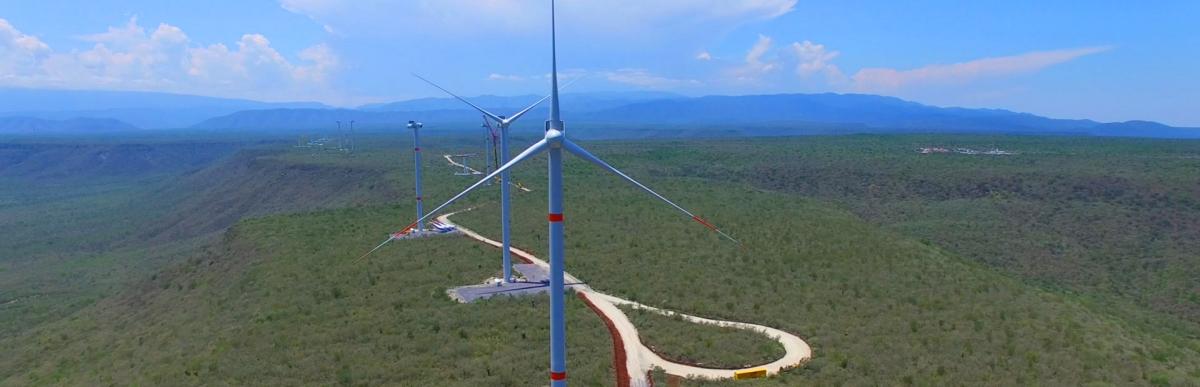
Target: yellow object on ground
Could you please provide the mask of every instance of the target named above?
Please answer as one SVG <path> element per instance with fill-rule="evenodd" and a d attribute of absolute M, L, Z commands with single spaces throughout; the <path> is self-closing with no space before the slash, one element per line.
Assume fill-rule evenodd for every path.
<path fill-rule="evenodd" d="M 740 380 L 762 378 L 766 377 L 768 371 L 764 368 L 758 368 L 756 369 L 745 370 L 739 371 L 735 371 L 734 376 L 734 380 Z"/>

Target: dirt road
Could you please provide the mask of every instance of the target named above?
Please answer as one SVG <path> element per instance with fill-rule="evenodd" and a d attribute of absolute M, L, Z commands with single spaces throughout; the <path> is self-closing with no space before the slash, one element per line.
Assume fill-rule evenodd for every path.
<path fill-rule="evenodd" d="M 764 369 L 769 376 L 790 368 L 799 366 L 812 357 L 811 347 L 799 337 L 784 331 L 756 324 L 709 319 L 656 308 L 602 293 L 586 285 L 571 287 L 591 304 L 594 309 L 609 321 L 619 336 L 624 354 L 626 375 L 618 377 L 628 377 L 628 386 L 649 386 L 648 372 L 656 368 L 661 368 L 669 374 L 689 378 L 722 379 L 732 379 L 736 373 Z M 786 353 L 782 358 L 767 364 L 739 369 L 720 369 L 704 368 L 670 361 L 662 358 L 641 342 L 636 328 L 618 305 L 624 305 L 670 316 L 678 315 L 685 320 L 700 324 L 709 324 L 753 331 L 763 334 L 779 342 L 785 349 Z M 465 236 L 495 247 L 501 247 L 501 243 L 483 236 L 449 220 L 456 212 L 438 217 L 441 222 L 457 227 Z M 513 248 L 512 253 L 548 270 L 548 263 L 527 252 Z M 583 283 L 578 278 L 566 273 L 565 283 Z"/>

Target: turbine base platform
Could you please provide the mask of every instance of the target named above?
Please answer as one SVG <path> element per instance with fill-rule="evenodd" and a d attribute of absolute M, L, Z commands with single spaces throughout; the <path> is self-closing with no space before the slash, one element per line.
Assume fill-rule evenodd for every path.
<path fill-rule="evenodd" d="M 447 295 L 451 298 L 461 303 L 472 303 L 480 300 L 484 300 L 496 296 L 511 296 L 515 297 L 540 294 L 549 291 L 548 283 L 521 281 L 506 283 L 501 282 L 497 283 L 500 279 L 490 279 L 487 283 L 476 285 L 471 285 L 452 288 L 447 290 Z"/>
<path fill-rule="evenodd" d="M 496 296 L 522 296 L 535 295 L 548 292 L 549 288 L 549 277 L 547 269 L 534 264 L 514 264 L 513 269 L 521 274 L 514 282 L 506 283 L 501 282 L 499 278 L 490 278 L 482 284 L 462 286 L 448 289 L 446 293 L 451 298 L 461 303 L 470 303 Z"/>
<path fill-rule="evenodd" d="M 419 239 L 432 237 L 456 235 L 460 234 L 459 230 L 454 226 L 443 224 L 439 222 L 431 222 L 428 229 L 420 230 L 413 230 L 401 235 L 394 235 L 391 237 L 395 240 L 400 240 Z"/>

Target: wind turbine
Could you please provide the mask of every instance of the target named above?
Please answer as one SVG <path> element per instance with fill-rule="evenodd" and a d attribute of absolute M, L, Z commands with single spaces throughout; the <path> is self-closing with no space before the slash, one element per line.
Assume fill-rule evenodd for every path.
<path fill-rule="evenodd" d="M 341 151 L 342 147 L 342 127 L 341 122 L 339 119 L 337 122 L 337 128 L 336 136 L 338 140 L 338 151 Z"/>
<path fill-rule="evenodd" d="M 560 114 L 556 53 L 556 31 L 553 0 L 551 0 L 552 16 L 552 62 L 550 106 L 549 118 L 546 122 L 544 138 L 526 149 L 498 169 L 472 185 L 401 231 L 396 233 L 362 257 L 366 257 L 392 240 L 405 235 L 417 225 L 486 183 L 490 179 L 503 174 L 516 165 L 542 152 L 548 152 L 548 215 L 550 266 L 551 368 L 550 372 L 551 386 L 566 387 L 566 347 L 564 303 L 564 266 L 565 262 L 562 163 L 562 158 L 564 150 L 588 161 L 614 174 L 640 189 L 675 208 L 697 222 L 735 243 L 739 242 L 709 222 L 676 204 L 620 171 L 566 138 L 565 127 Z"/>
<path fill-rule="evenodd" d="M 509 117 L 496 115 L 476 105 L 429 80 L 416 74 L 412 74 L 416 77 L 474 108 L 481 113 L 488 119 L 495 121 L 500 133 L 499 163 L 503 165 L 509 161 L 508 157 L 510 153 L 508 136 L 510 126 L 527 113 L 550 97 L 549 95 L 537 101 Z M 510 200 L 511 180 L 509 171 L 505 170 L 500 172 L 501 188 L 502 256 L 502 263 L 503 281 L 510 284 L 513 280 L 511 257 L 511 207 Z"/>
<path fill-rule="evenodd" d="M 355 151 L 356 145 L 354 134 L 354 125 L 355 121 L 351 119 L 349 130 L 349 152 L 352 153 Z"/>
<path fill-rule="evenodd" d="M 413 130 L 414 145 L 415 177 L 415 195 L 417 218 L 420 219 L 424 217 L 423 209 L 422 186 L 422 176 L 421 153 L 419 131 L 423 126 L 422 123 L 410 120 L 407 125 L 408 128 Z M 424 232 L 424 224 L 419 222 L 414 229 L 418 232 Z"/>

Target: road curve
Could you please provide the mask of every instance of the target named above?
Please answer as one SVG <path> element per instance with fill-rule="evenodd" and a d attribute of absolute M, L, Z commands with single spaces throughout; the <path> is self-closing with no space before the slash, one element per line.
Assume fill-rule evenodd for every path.
<path fill-rule="evenodd" d="M 470 171 L 474 174 L 479 175 L 484 175 L 484 173 L 468 166 L 464 164 L 454 161 L 451 154 L 445 154 L 443 155 L 447 162 L 453 166 L 466 169 Z M 524 192 L 532 192 L 531 190 L 521 185 L 514 181 L 510 180 L 510 184 L 520 190 Z"/>
<path fill-rule="evenodd" d="M 732 379 L 737 372 L 764 369 L 769 376 L 791 368 L 798 367 L 812 357 L 811 347 L 799 337 L 781 330 L 756 324 L 708 319 L 652 307 L 599 292 L 587 285 L 570 287 L 593 305 L 595 310 L 612 323 L 621 339 L 631 386 L 650 386 L 649 371 L 659 367 L 669 374 L 689 378 L 712 379 Z M 738 369 L 720 369 L 706 368 L 669 361 L 656 354 L 640 340 L 637 329 L 617 305 L 624 305 L 670 316 L 678 315 L 685 320 L 702 324 L 709 324 L 753 331 L 763 334 L 779 342 L 785 348 L 786 354 L 781 358 L 768 364 Z M 441 222 L 455 226 L 466 236 L 489 245 L 500 248 L 501 243 L 483 236 L 469 229 L 453 223 L 449 218 L 459 212 L 438 216 Z M 512 253 L 548 270 L 548 263 L 523 250 L 512 248 Z M 568 283 L 584 283 L 567 272 L 564 279 Z"/>

